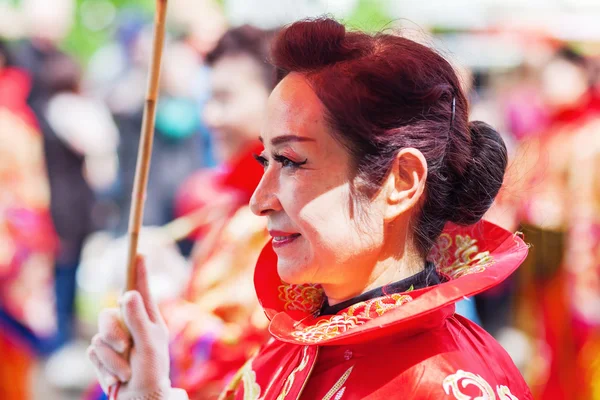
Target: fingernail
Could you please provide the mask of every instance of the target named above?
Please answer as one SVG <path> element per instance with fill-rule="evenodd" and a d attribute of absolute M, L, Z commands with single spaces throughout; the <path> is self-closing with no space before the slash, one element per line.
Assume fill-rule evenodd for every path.
<path fill-rule="evenodd" d="M 115 385 L 118 381 L 114 376 L 110 375 L 109 375 L 105 377 L 104 382 L 105 380 L 105 385 L 109 388 Z"/>
<path fill-rule="evenodd" d="M 128 370 L 124 371 L 121 378 L 122 378 L 121 382 L 128 382 L 131 378 L 131 371 L 130 369 L 126 369 Z"/>
<path fill-rule="evenodd" d="M 121 305 L 121 306 L 129 303 L 133 301 L 133 299 L 135 296 L 134 291 L 127 291 L 120 297 L 119 301 L 119 305 Z"/>
<path fill-rule="evenodd" d="M 124 353 L 126 351 L 127 347 L 127 343 L 123 342 L 119 342 L 117 345 L 117 352 L 122 353 Z"/>

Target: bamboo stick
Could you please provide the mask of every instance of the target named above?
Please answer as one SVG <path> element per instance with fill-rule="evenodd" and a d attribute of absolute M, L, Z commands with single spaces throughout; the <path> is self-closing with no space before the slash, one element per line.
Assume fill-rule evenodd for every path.
<path fill-rule="evenodd" d="M 156 110 L 159 88 L 161 63 L 165 37 L 165 26 L 168 0 L 156 0 L 156 8 L 153 47 L 147 91 L 147 95 L 144 109 L 142 129 L 140 138 L 130 216 L 129 223 L 129 239 L 126 290 L 135 290 L 136 274 L 135 262 L 138 249 L 139 236 L 143 218 L 144 206 L 153 144 Z"/>
<path fill-rule="evenodd" d="M 140 232 L 143 219 L 144 205 L 146 195 L 154 135 L 155 120 L 160 80 L 160 72 L 165 36 L 165 32 L 167 5 L 168 0 L 156 0 L 156 9 L 152 56 L 150 66 L 150 72 L 148 80 L 147 93 L 143 117 L 132 197 L 128 233 L 129 238 L 126 289 L 127 291 L 136 289 L 136 259 Z M 121 386 L 119 382 L 108 389 L 108 399 L 116 400 Z M 129 359 L 129 352 L 125 352 L 124 358 Z"/>

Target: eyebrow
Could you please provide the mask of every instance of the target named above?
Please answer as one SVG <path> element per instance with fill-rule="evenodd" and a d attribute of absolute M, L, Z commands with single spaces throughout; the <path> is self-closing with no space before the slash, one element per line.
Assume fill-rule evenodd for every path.
<path fill-rule="evenodd" d="M 284 135 L 278 136 L 272 139 L 271 140 L 271 146 L 275 146 L 290 142 L 315 142 L 316 140 L 312 138 L 301 136 L 291 134 L 289 135 Z M 260 143 L 264 143 L 263 137 L 259 137 Z"/>

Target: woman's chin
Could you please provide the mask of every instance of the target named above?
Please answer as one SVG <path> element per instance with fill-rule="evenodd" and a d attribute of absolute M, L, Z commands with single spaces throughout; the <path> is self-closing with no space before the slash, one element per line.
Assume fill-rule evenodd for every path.
<path fill-rule="evenodd" d="M 295 263 L 289 263 L 284 260 L 279 259 L 278 262 L 277 268 L 279 276 L 283 281 L 289 284 L 302 284 L 307 283 L 306 271 L 306 267 Z"/>

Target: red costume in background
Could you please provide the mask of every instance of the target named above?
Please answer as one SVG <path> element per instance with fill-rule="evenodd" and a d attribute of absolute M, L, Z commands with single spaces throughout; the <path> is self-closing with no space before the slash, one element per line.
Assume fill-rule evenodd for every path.
<path fill-rule="evenodd" d="M 163 312 L 173 338 L 171 345 L 171 379 L 174 385 L 186 390 L 191 399 L 216 398 L 232 377 L 268 338 L 267 321 L 257 300 L 252 282 L 253 273 L 257 258 L 268 239 L 265 219 L 254 215 L 248 207 L 249 200 L 263 174 L 263 169 L 252 156 L 262 151 L 262 144 L 248 149 L 217 172 L 202 172 L 187 183 L 178 202 L 178 208 L 184 215 L 199 208 L 222 204 L 226 211 L 224 216 L 196 232 L 198 241 L 193 253 L 193 270 L 188 287 L 183 299 L 163 306 Z"/>
<path fill-rule="evenodd" d="M 0 392 L 4 400 L 19 400 L 29 398 L 30 375 L 35 359 L 36 352 L 43 351 L 43 341 L 53 336 L 56 322 L 53 305 L 52 276 L 57 239 L 49 213 L 49 189 L 45 167 L 42 138 L 34 115 L 25 102 L 31 86 L 29 75 L 22 71 L 12 68 L 0 69 L 0 318 Z"/>
<path fill-rule="evenodd" d="M 535 356 L 525 374 L 536 399 L 552 400 L 575 399 L 580 400 L 600 399 L 600 295 L 600 179 L 600 99 L 597 94 L 588 93 L 577 106 L 556 111 L 547 129 L 524 139 L 517 157 L 519 171 L 523 171 L 514 184 L 514 192 L 526 194 L 519 205 L 520 220 L 526 236 L 533 246 L 529 256 L 520 272 L 522 290 L 518 304 L 518 324 L 532 339 Z"/>
<path fill-rule="evenodd" d="M 220 398 L 225 399 L 385 399 L 396 398 L 419 399 L 475 399 L 520 400 L 532 398 L 526 383 L 508 355 L 495 340 L 477 325 L 454 313 L 455 302 L 495 286 L 508 277 L 527 256 L 528 247 L 520 238 L 488 222 L 465 228 L 449 225 L 428 257 L 435 265 L 442 282 L 437 285 L 385 295 L 387 286 L 382 288 L 384 295 L 354 304 L 332 315 L 317 316 L 324 300 L 324 293 L 318 285 L 290 285 L 282 282 L 277 273 L 276 258 L 270 245 L 263 252 L 255 270 L 255 285 L 259 299 L 270 321 L 269 330 L 273 337 L 237 374 Z"/>

